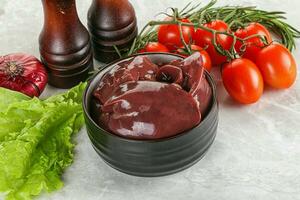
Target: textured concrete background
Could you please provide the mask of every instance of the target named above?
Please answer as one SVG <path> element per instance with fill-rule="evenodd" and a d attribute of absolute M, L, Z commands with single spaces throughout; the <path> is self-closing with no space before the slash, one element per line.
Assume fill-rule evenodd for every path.
<path fill-rule="evenodd" d="M 236 104 L 228 97 L 219 81 L 217 79 L 220 105 L 220 121 L 216 140 L 209 152 L 200 162 L 185 171 L 169 176 L 157 178 L 142 178 L 126 175 L 115 170 L 106 165 L 93 150 L 87 137 L 85 127 L 75 139 L 78 144 L 75 149 L 75 160 L 73 165 L 67 169 L 63 177 L 66 186 L 61 190 L 50 194 L 43 195 L 37 199 L 70 200 L 76 199 L 95 200 L 162 200 L 167 199 L 178 200 L 185 199 L 234 200 L 300 200 L 300 194 L 300 84 L 299 79 L 294 86 L 288 90 L 280 91 L 267 90 L 262 98 L 256 105 L 242 106 Z M 38 36 L 42 27 L 43 17 L 41 2 L 37 0 L 0 0 L 0 55 L 16 52 L 26 52 L 38 56 Z M 299 12 L 300 1 L 292 0 L 267 0 L 263 1 L 255 0 L 251 1 L 239 0 L 220 0 L 219 5 L 256 5 L 262 9 L 287 11 L 288 22 L 300 29 Z M 154 17 L 156 13 L 163 11 L 168 7 L 182 7 L 190 1 L 182 0 L 131 0 L 137 12 L 138 22 L 140 27 Z M 78 12 L 83 23 L 86 24 L 86 13 L 91 1 L 77 0 Z M 47 96 L 60 91 L 49 86 L 42 96 Z M 300 45 L 298 40 L 299 49 L 294 52 L 297 62 L 300 63 Z"/>

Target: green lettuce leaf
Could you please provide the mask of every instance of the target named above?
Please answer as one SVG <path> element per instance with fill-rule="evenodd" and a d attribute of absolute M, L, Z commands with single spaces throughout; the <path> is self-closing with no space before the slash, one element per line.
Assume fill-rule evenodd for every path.
<path fill-rule="evenodd" d="M 5 88 L 0 87 L 0 111 L 4 110 L 8 105 L 14 102 L 18 102 L 24 100 L 29 100 L 30 98 L 30 97 L 18 92 L 13 91 Z"/>
<path fill-rule="evenodd" d="M 0 191 L 7 193 L 7 199 L 12 200 L 26 200 L 38 195 L 44 191 L 50 192 L 61 188 L 63 184 L 60 178 L 64 169 L 72 163 L 73 159 L 73 155 L 72 151 L 74 147 L 72 140 L 72 135 L 78 131 L 84 123 L 81 104 L 82 98 L 82 94 L 86 84 L 82 83 L 63 94 L 57 95 L 44 100 L 40 100 L 36 98 L 31 99 L 19 93 L 0 88 L 0 99 L 7 99 L 0 104 Z"/>

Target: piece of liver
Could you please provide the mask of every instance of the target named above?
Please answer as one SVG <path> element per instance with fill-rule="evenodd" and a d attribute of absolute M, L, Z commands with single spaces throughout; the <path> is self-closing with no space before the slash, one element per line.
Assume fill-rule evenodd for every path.
<path fill-rule="evenodd" d="M 155 75 L 158 69 L 157 65 L 153 63 L 145 56 L 139 56 L 119 64 L 115 66 L 112 70 L 105 74 L 99 83 L 98 87 L 94 92 L 94 96 L 99 100 L 102 105 L 110 98 L 113 93 L 115 88 L 121 84 L 129 81 L 148 80 L 155 80 Z"/>
<path fill-rule="evenodd" d="M 102 107 L 103 116 L 100 119 L 101 123 L 106 124 L 107 128 L 116 134 L 126 137 L 140 139 L 152 139 L 163 138 L 171 136 L 192 128 L 200 122 L 201 116 L 197 103 L 191 95 L 176 85 L 158 82 L 148 81 L 139 81 L 135 82 L 128 82 L 120 85 L 115 92 L 113 98 L 109 99 Z M 109 112 L 109 116 L 105 114 Z"/>
<path fill-rule="evenodd" d="M 207 113 L 212 95 L 211 88 L 206 79 L 200 53 L 195 53 L 183 60 L 176 60 L 168 64 L 161 66 L 154 65 L 146 56 L 138 56 L 133 59 L 128 60 L 116 66 L 110 71 L 104 75 L 94 93 L 94 97 L 100 102 L 100 116 L 98 124 L 109 131 L 121 136 L 129 138 L 142 139 L 153 139 L 169 137 L 190 129 L 200 123 L 202 117 Z"/>

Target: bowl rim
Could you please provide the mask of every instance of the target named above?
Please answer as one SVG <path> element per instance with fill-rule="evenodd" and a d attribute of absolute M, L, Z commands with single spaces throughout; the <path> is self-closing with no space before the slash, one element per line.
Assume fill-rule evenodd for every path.
<path fill-rule="evenodd" d="M 211 76 L 209 72 L 205 69 L 204 70 L 206 77 L 212 90 L 212 100 L 211 98 L 212 103 L 209 110 L 206 115 L 204 119 L 196 126 L 190 129 L 175 135 L 168 137 L 164 138 L 152 139 L 138 139 L 126 138 L 112 133 L 104 129 L 97 124 L 93 119 L 88 111 L 87 104 L 88 104 L 87 100 L 88 98 L 87 94 L 92 82 L 103 70 L 120 62 L 137 56 L 148 55 L 160 55 L 165 56 L 169 55 L 174 56 L 179 58 L 177 59 L 182 59 L 186 58 L 184 56 L 173 53 L 157 52 L 146 52 L 144 53 L 139 53 L 124 57 L 113 61 L 105 65 L 96 73 L 90 78 L 84 91 L 82 103 L 83 111 L 88 119 L 89 121 L 103 133 L 107 134 L 112 137 L 116 138 L 124 142 L 145 143 L 152 143 L 163 142 L 171 140 L 173 140 L 182 136 L 189 133 L 189 130 L 191 130 L 200 126 L 206 121 L 208 120 L 208 116 L 212 114 L 211 110 L 212 112 L 213 107 L 218 106 L 217 96 L 216 91 L 216 86 L 214 80 Z"/>

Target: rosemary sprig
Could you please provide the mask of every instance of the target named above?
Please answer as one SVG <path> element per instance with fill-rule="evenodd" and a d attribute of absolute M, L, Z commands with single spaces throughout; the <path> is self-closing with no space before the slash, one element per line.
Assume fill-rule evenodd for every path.
<path fill-rule="evenodd" d="M 205 15 L 206 15 L 213 19 L 219 18 L 226 22 L 226 23 L 231 24 L 231 30 L 235 31 L 235 30 L 243 25 L 245 26 L 249 23 L 254 22 L 258 22 L 265 26 L 281 39 L 281 43 L 287 47 L 291 52 L 295 47 L 295 38 L 300 38 L 300 31 L 295 28 L 284 21 L 286 18 L 283 16 L 286 12 L 276 11 L 266 11 L 258 9 L 252 6 L 250 7 L 233 6 L 213 7 L 217 1 L 212 1 L 206 6 Z M 192 22 L 197 22 L 202 15 L 204 11 L 202 8 L 195 8 L 191 12 L 186 14 L 184 17 L 188 17 Z"/>
<path fill-rule="evenodd" d="M 155 26 L 165 24 L 177 24 L 180 28 L 183 26 L 192 26 L 206 30 L 212 33 L 216 38 L 216 34 L 224 34 L 233 37 L 234 42 L 238 40 L 244 43 L 248 38 L 242 39 L 237 37 L 232 33 L 216 31 L 203 26 L 203 24 L 210 20 L 217 19 L 221 19 L 229 24 L 231 30 L 235 30 L 252 22 L 259 22 L 281 38 L 281 43 L 287 47 L 291 52 L 295 47 L 295 38 L 300 38 L 300 31 L 285 22 L 284 12 L 278 11 L 266 11 L 258 9 L 255 7 L 229 6 L 217 7 L 212 7 L 216 4 L 217 0 L 213 0 L 206 5 L 200 8 L 200 4 L 193 6 L 189 3 L 180 11 L 176 8 L 172 8 L 173 14 L 167 16 L 173 16 L 173 20 L 169 21 L 151 21 L 145 26 L 137 37 L 129 50 L 123 56 L 127 56 L 135 53 L 140 49 L 142 49 L 148 42 L 157 41 L 157 30 Z M 213 39 L 214 46 L 219 53 L 231 58 L 237 56 L 233 45 L 230 51 L 225 50 Z M 177 20 L 179 17 L 184 18 L 189 18 L 192 23 L 183 23 L 179 20 Z M 259 35 L 253 35 L 252 37 L 260 37 L 263 42 L 265 40 Z M 187 49 L 188 44 L 183 43 Z"/>

